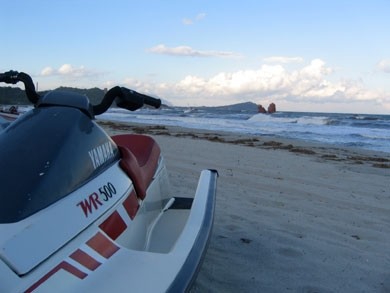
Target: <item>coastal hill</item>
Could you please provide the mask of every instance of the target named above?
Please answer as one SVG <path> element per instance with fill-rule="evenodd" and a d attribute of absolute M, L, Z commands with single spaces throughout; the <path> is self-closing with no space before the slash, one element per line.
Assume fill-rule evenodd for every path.
<path fill-rule="evenodd" d="M 27 98 L 23 90 L 17 87 L 0 87 L 0 104 L 24 105 L 28 104 Z M 81 94 L 87 95 L 90 100 L 92 104 L 98 104 L 101 100 L 104 95 L 104 90 L 98 88 L 82 89 L 75 88 L 69 87 L 60 87 L 55 90 L 62 90 L 74 92 Z M 38 94 L 43 95 L 48 91 L 39 91 Z"/>
<path fill-rule="evenodd" d="M 252 113 L 250 112 L 257 113 L 258 111 L 258 105 L 252 102 L 245 102 L 241 103 L 223 106 L 208 107 L 210 106 L 204 107 L 195 107 L 196 109 L 200 109 L 205 108 L 214 110 L 216 112 L 220 111 L 223 112 L 247 112 Z"/>
<path fill-rule="evenodd" d="M 17 87 L 0 87 L 0 104 L 7 105 L 7 104 L 14 105 L 25 105 L 29 103 L 25 94 L 24 90 Z M 77 88 L 69 87 L 61 87 L 54 89 L 57 90 L 75 92 L 87 96 L 93 105 L 99 104 L 105 94 L 105 90 L 98 88 L 81 89 Z M 39 91 L 38 93 L 42 96 L 46 94 L 49 91 Z M 164 106 L 170 105 L 170 103 L 162 99 Z"/>
<path fill-rule="evenodd" d="M 0 87 L 0 104 L 7 105 L 5 104 L 16 105 L 24 105 L 28 104 L 27 99 L 23 90 L 17 87 Z M 258 112 L 258 108 L 257 104 L 250 102 L 240 103 L 231 105 L 211 107 L 194 107 L 198 109 L 206 108 L 215 110 L 216 112 L 220 111 L 227 112 L 231 111 L 234 112 L 250 112 L 256 113 Z M 97 88 L 83 89 L 68 87 L 60 87 L 55 90 L 62 90 L 75 92 L 80 94 L 87 95 L 90 100 L 92 104 L 99 104 L 104 95 L 105 91 L 101 89 Z M 164 107 L 169 107 L 170 103 L 162 99 Z M 43 91 L 38 93 L 43 96 L 47 91 Z"/>

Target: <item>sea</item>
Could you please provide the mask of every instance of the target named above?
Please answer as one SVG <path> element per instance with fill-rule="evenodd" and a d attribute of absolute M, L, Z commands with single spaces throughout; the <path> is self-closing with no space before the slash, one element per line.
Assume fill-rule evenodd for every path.
<path fill-rule="evenodd" d="M 326 113 L 298 112 L 278 112 L 271 114 L 262 114 L 252 110 L 230 107 L 201 107 L 195 108 L 187 107 L 168 107 L 160 109 L 141 109 L 134 112 L 130 112 L 119 108 L 112 108 L 107 112 L 99 116 L 98 119 L 122 122 L 132 122 L 165 126 L 173 126 L 216 131 L 228 131 L 233 133 L 294 139 L 303 141 L 328 144 L 335 147 L 358 148 L 384 152 L 390 154 L 390 115 L 354 114 Z"/>

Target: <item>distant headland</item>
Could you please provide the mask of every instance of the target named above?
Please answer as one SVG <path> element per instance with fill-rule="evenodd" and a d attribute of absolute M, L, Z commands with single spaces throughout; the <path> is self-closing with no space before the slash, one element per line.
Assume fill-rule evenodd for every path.
<path fill-rule="evenodd" d="M 217 111 L 230 111 L 235 112 L 235 111 L 259 113 L 268 113 L 268 114 L 276 112 L 276 107 L 274 103 L 272 103 L 268 106 L 268 110 L 267 110 L 259 104 L 256 104 L 252 102 L 244 102 L 230 105 L 218 106 L 204 106 L 204 108 L 211 108 Z M 16 87 L 0 87 L 0 104 L 7 105 L 5 104 L 16 105 L 23 105 L 27 102 L 24 90 Z M 98 104 L 101 100 L 105 93 L 105 90 L 100 89 L 95 87 L 95 88 L 84 89 L 67 87 L 60 87 L 55 90 L 63 90 L 76 92 L 87 96 L 92 104 Z M 170 108 L 169 103 L 167 101 L 163 101 L 162 108 Z M 47 91 L 43 91 L 38 93 L 43 96 Z M 202 106 L 194 108 L 203 108 Z"/>

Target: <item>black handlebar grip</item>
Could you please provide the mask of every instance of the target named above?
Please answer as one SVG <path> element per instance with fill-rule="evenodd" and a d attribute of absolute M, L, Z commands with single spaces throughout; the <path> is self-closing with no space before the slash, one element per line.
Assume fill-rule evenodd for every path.
<path fill-rule="evenodd" d="M 20 74 L 16 71 L 10 70 L 10 71 L 0 74 L 0 82 L 3 82 L 9 84 L 15 84 L 19 81 L 18 78 L 18 74 Z"/>
<path fill-rule="evenodd" d="M 31 77 L 27 74 L 23 72 L 19 72 L 11 70 L 7 72 L 4 72 L 6 73 L 0 75 L 0 81 L 3 82 L 10 84 L 15 84 L 20 81 L 24 83 L 25 88 L 25 92 L 30 102 L 35 105 L 38 101 L 40 96 L 38 94 L 35 89 L 35 87 Z"/>
<path fill-rule="evenodd" d="M 142 99 L 145 105 L 146 104 L 152 106 L 156 108 L 159 108 L 161 105 L 161 100 L 159 99 L 153 98 L 144 94 L 139 93 L 133 90 L 131 90 L 129 89 L 131 95 L 138 96 L 136 97 L 142 98 Z"/>
<path fill-rule="evenodd" d="M 145 96 L 144 99 L 144 103 L 153 107 L 158 108 L 161 106 L 161 100 L 159 99 L 154 98 L 147 96 Z"/>

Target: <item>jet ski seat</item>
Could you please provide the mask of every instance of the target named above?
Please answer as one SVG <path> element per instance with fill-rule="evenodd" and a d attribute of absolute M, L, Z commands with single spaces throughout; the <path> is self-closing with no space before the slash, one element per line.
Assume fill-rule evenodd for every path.
<path fill-rule="evenodd" d="M 151 182 L 157 168 L 160 152 L 160 148 L 153 138 L 144 135 L 130 134 L 125 134 L 121 135 L 116 135 L 111 137 L 118 147 L 121 155 L 120 167 L 125 171 L 132 181 L 137 195 L 140 199 L 144 199 L 146 195 L 146 191 Z"/>

